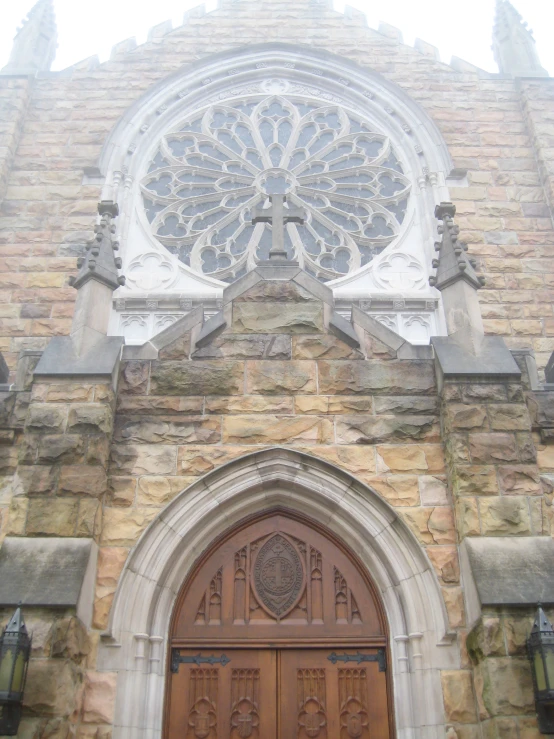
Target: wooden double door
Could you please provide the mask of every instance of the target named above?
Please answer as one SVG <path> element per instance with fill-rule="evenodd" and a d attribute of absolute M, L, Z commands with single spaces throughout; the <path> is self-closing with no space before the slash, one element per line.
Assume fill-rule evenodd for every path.
<path fill-rule="evenodd" d="M 165 739 L 390 739 L 392 729 L 392 716 L 387 664 L 387 632 L 381 603 L 369 578 L 343 544 L 312 523 L 280 510 L 244 523 L 213 547 L 202 559 L 181 592 L 173 618 L 170 665 L 168 670 L 165 728 Z"/>
<path fill-rule="evenodd" d="M 292 649 L 273 649 L 179 650 L 179 663 L 171 685 L 169 737 L 184 739 L 316 739 L 389 739 L 387 689 L 383 663 L 384 653 L 375 649 Z"/>

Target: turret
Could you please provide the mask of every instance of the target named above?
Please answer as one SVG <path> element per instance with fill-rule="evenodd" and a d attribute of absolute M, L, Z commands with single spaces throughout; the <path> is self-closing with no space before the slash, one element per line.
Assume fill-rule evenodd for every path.
<path fill-rule="evenodd" d="M 492 49 L 501 74 L 510 75 L 514 77 L 548 77 L 547 71 L 541 66 L 532 32 L 509 0 L 497 0 Z"/>
<path fill-rule="evenodd" d="M 57 45 L 57 30 L 54 11 L 53 0 L 38 0 L 28 15 L 22 26 L 17 32 L 8 64 L 3 68 L 2 72 L 14 74 L 34 74 L 38 71 L 49 71 L 55 57 Z"/>

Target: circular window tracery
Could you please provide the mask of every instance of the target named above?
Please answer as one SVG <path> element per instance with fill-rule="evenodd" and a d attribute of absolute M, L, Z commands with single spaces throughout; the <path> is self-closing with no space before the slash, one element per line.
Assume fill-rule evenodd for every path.
<path fill-rule="evenodd" d="M 406 211 L 411 186 L 387 137 L 373 130 L 364 117 L 336 105 L 294 95 L 259 95 L 225 104 L 214 104 L 195 113 L 178 127 L 164 135 L 141 186 L 145 212 L 155 238 L 193 270 L 230 283 L 268 257 L 271 246 L 271 225 L 250 223 L 252 208 L 267 204 L 270 194 L 286 194 L 289 205 L 305 209 L 305 225 L 287 224 L 284 244 L 290 258 L 296 258 L 307 271 L 326 282 L 365 266 L 399 234 Z"/>

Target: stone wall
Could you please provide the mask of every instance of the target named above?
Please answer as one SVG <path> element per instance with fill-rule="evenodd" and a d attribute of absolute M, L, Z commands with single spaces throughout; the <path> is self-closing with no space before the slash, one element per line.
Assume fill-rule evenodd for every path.
<path fill-rule="evenodd" d="M 266 4 L 252 0 L 224 1 L 215 12 L 205 15 L 201 8 L 187 14 L 186 24 L 167 34 L 167 26 L 160 26 L 147 43 L 135 49 L 132 39 L 115 46 L 111 60 L 99 66 L 93 58 L 76 65 L 62 76 L 45 75 L 35 80 L 0 217 L 2 275 L 0 302 L 7 314 L 0 318 L 0 346 L 13 370 L 20 348 L 43 348 L 49 336 L 68 334 L 75 296 L 67 281 L 91 227 L 100 185 L 83 185 L 83 170 L 96 167 L 103 145 L 118 119 L 154 84 L 187 65 L 212 54 L 266 41 L 302 44 L 332 52 L 383 75 L 419 103 L 437 124 L 448 146 L 455 167 L 468 170 L 468 187 L 451 188 L 463 236 L 487 277 L 487 286 L 480 294 L 487 333 L 506 336 L 511 346 L 532 346 L 542 369 L 554 347 L 552 301 L 554 232 L 549 209 L 549 181 L 552 157 L 547 120 L 551 83 L 547 80 L 525 83 L 524 95 L 514 80 L 486 76 L 469 64 L 446 65 L 438 62 L 434 50 L 421 42 L 415 49 L 402 44 L 399 32 L 386 26 L 379 32 L 366 28 L 362 15 L 353 11 L 344 16 L 330 9 L 328 3 L 314 3 L 304 0 Z M 23 78 L 5 77 L 4 87 L 13 90 L 12 108 L 19 110 Z"/>
<path fill-rule="evenodd" d="M 302 272 L 298 280 L 259 280 L 256 272 L 230 288 L 234 296 L 212 324 L 202 323 L 201 309 L 170 327 L 154 355 L 152 347 L 126 349 L 116 393 L 106 380 L 81 380 L 37 377 L 26 395 L 30 403 L 13 441 L 13 496 L 5 531 L 10 536 L 94 538 L 99 547 L 91 629 L 84 629 L 71 613 L 64 616 L 87 643 L 79 654 L 53 651 L 51 632 L 67 622 L 54 614 L 30 612 L 47 644 L 34 654 L 26 706 L 25 736 L 109 736 L 114 703 L 115 675 L 97 671 L 96 650 L 101 634 L 108 628 L 110 608 L 128 554 L 150 522 L 179 494 L 203 475 L 250 452 L 287 445 L 335 464 L 372 488 L 400 515 L 427 555 L 441 587 L 452 636 L 459 644 L 459 665 L 442 673 L 445 713 L 450 739 L 482 736 L 537 736 L 529 670 L 522 649 L 532 613 L 487 609 L 476 624 L 468 623 L 466 595 L 460 583 L 459 543 L 465 536 L 544 536 L 550 531 L 549 496 L 543 495 L 525 397 L 530 393 L 526 375 L 522 381 L 443 382 L 440 394 L 431 350 L 412 347 L 365 316 L 347 330 L 334 315 L 328 290 Z M 62 701 L 41 694 L 41 675 L 49 670 L 78 687 Z"/>

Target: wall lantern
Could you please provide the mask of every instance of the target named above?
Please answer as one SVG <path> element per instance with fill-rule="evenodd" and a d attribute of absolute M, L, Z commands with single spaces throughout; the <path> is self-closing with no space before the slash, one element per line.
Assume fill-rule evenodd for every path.
<path fill-rule="evenodd" d="M 544 734 L 554 734 L 554 628 L 539 605 L 537 615 L 530 636 L 527 641 L 528 654 L 531 662 L 536 706 L 540 731 Z"/>
<path fill-rule="evenodd" d="M 0 736 L 17 736 L 22 710 L 23 696 L 31 648 L 31 639 L 28 634 L 19 605 L 0 638 Z"/>

